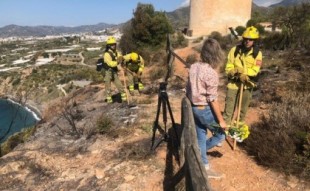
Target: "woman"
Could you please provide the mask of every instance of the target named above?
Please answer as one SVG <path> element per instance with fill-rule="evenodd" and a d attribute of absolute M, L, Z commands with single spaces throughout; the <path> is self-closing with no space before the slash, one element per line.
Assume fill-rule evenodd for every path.
<path fill-rule="evenodd" d="M 190 100 L 192 104 L 192 108 L 196 127 L 197 137 L 203 163 L 204 163 L 209 178 L 221 178 L 221 176 L 210 169 L 209 162 L 207 158 L 206 152 L 213 147 L 222 142 L 225 138 L 225 130 L 227 126 L 221 113 L 218 101 L 218 89 L 219 79 L 218 74 L 220 66 L 223 62 L 224 54 L 218 42 L 214 39 L 208 38 L 203 44 L 200 56 L 201 60 L 191 65 L 189 72 L 189 77 L 187 85 L 187 96 Z M 212 136 L 207 139 L 207 128 L 212 132 Z M 215 124 L 219 125 L 222 128 L 217 128 Z"/>

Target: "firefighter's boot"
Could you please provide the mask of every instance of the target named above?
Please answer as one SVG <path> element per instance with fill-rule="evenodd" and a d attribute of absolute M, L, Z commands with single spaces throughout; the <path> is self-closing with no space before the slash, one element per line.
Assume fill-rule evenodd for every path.
<path fill-rule="evenodd" d="M 121 98 L 122 102 L 128 101 L 127 100 L 127 98 L 126 93 L 121 93 Z"/>

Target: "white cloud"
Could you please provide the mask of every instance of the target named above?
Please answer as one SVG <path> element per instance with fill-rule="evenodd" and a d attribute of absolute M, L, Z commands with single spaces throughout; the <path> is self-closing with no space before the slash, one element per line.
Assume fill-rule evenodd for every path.
<path fill-rule="evenodd" d="M 275 4 L 280 2 L 283 0 L 254 0 L 254 3 L 259 6 L 267 7 L 273 4 Z"/>
<path fill-rule="evenodd" d="M 259 6 L 267 7 L 273 4 L 275 4 L 280 2 L 283 0 L 254 0 L 254 3 Z M 190 5 L 190 0 L 184 0 L 179 7 L 185 7 Z"/>
<path fill-rule="evenodd" d="M 189 6 L 190 2 L 190 0 L 185 0 L 181 3 L 180 7 L 184 7 Z"/>

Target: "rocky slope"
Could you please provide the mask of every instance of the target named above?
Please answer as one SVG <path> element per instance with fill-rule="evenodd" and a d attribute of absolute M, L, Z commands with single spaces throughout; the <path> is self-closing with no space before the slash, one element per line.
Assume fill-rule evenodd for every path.
<path fill-rule="evenodd" d="M 157 102 L 156 85 L 150 88 L 153 94 L 142 94 L 138 96 L 130 96 L 130 103 L 135 103 L 138 107 L 128 107 L 128 103 L 115 103 L 108 106 L 102 99 L 104 87 L 90 85 L 63 99 L 55 100 L 44 113 L 45 121 L 38 125 L 35 135 L 30 140 L 14 149 L 14 151 L 4 156 L 0 160 L 0 190 L 113 190 L 117 191 L 130 190 L 151 190 L 155 191 L 184 189 L 183 180 L 176 175 L 180 168 L 172 156 L 166 143 L 161 144 L 154 152 L 150 152 L 152 125 L 155 118 Z M 208 152 L 212 167 L 226 176 L 220 180 L 210 180 L 210 185 L 214 190 L 243 191 L 252 190 L 256 191 L 267 190 L 309 190 L 302 181 L 292 176 L 288 177 L 261 166 L 239 146 L 236 151 L 232 151 L 228 144 L 224 143 L 223 147 L 217 147 Z M 167 89 L 176 123 L 180 125 L 180 103 L 184 93 L 181 88 L 175 88 L 170 84 Z M 175 77 L 171 80 L 184 83 L 183 79 L 187 79 L 187 68 L 176 59 L 175 64 Z M 175 51 L 184 59 L 195 51 L 191 47 Z M 249 116 L 259 116 L 258 114 L 266 112 L 265 108 L 258 107 L 250 107 Z M 225 77 L 221 77 L 221 85 L 220 100 L 223 104 L 225 92 Z M 113 123 L 109 130 L 106 125 L 98 133 L 98 124 L 106 124 Z M 249 117 L 246 121 L 250 124 L 258 120 L 258 118 Z M 68 118 L 68 114 L 75 119 L 73 125 Z M 146 72 L 153 71 L 147 67 Z M 100 118 L 106 120 L 100 122 Z"/>

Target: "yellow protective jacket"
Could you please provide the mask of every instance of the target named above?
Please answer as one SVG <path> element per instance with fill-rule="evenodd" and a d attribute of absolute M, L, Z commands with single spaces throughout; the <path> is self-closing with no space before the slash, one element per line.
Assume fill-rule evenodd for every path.
<path fill-rule="evenodd" d="M 248 75 L 250 78 L 253 77 L 257 76 L 260 70 L 260 68 L 262 64 L 262 53 L 263 52 L 259 51 L 255 59 L 253 56 L 253 48 L 246 54 L 244 54 L 238 53 L 235 58 L 235 54 L 236 46 L 229 51 L 227 63 L 225 69 L 226 74 L 227 74 L 232 70 L 237 67 L 241 67 L 244 68 L 244 73 Z M 229 79 L 228 82 L 227 88 L 232 89 L 239 89 L 241 83 L 239 80 L 233 79 Z M 244 87 L 246 89 L 252 88 L 252 86 L 245 84 Z"/>
<path fill-rule="evenodd" d="M 144 60 L 139 54 L 139 58 L 138 61 L 140 62 L 134 63 L 136 62 L 132 62 L 131 57 L 131 53 L 124 55 L 123 57 L 125 66 L 131 71 L 134 72 L 142 72 L 144 69 Z"/>
<path fill-rule="evenodd" d="M 118 65 L 117 60 L 118 57 L 122 56 L 120 52 L 116 51 L 117 52 L 113 52 L 110 48 L 109 50 L 103 53 L 103 55 L 104 63 L 110 68 L 114 68 L 114 70 L 117 66 Z M 112 54 L 113 56 L 113 57 L 111 56 Z"/>

